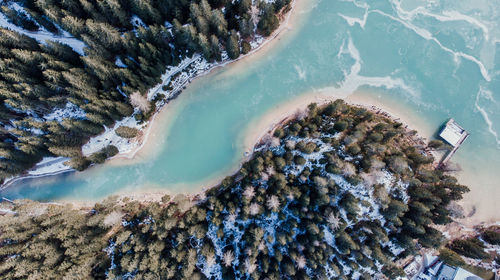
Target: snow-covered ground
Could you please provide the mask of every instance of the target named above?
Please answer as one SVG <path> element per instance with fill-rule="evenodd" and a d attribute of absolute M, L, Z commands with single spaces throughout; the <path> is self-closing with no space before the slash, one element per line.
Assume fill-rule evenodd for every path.
<path fill-rule="evenodd" d="M 70 102 L 67 102 L 64 108 L 60 108 L 55 110 L 51 113 L 43 116 L 44 119 L 48 121 L 55 121 L 53 120 L 60 122 L 64 119 L 66 118 L 77 119 L 83 119 L 86 117 L 86 113 L 80 108 L 76 105 Z"/>
<path fill-rule="evenodd" d="M 65 170 L 69 170 L 72 168 L 63 163 L 69 160 L 69 158 L 63 157 L 45 157 L 42 161 L 37 164 L 32 170 L 28 171 L 28 174 L 34 176 L 46 174 L 50 173 L 59 172 Z"/>
<path fill-rule="evenodd" d="M 0 214 L 15 214 L 17 213 L 9 209 L 1 208 L 0 209 Z"/>
<path fill-rule="evenodd" d="M 118 127 L 123 126 L 131 127 L 139 129 L 142 129 L 145 124 L 141 125 L 137 122 L 133 116 L 124 119 L 115 123 L 115 125 L 111 128 L 105 127 L 105 132 L 97 136 L 90 139 L 82 148 L 82 152 L 84 156 L 88 156 L 93 153 L 96 152 L 109 145 L 113 145 L 117 147 L 120 153 L 126 153 L 130 152 L 136 148 L 140 145 L 139 141 L 132 139 L 123 138 L 117 135 L 115 131 Z"/>
<path fill-rule="evenodd" d="M 45 157 L 38 163 L 32 169 L 28 170 L 27 175 L 23 176 L 11 177 L 6 179 L 0 189 L 6 187 L 21 178 L 25 178 L 45 176 L 51 174 L 55 174 L 64 172 L 72 170 L 72 168 L 64 164 L 70 158 L 62 157 Z"/>
<path fill-rule="evenodd" d="M 162 82 L 158 84 L 154 87 L 149 90 L 147 96 L 148 100 L 153 100 L 157 93 L 171 93 L 177 89 L 175 88 L 169 91 L 163 91 L 162 88 L 164 85 L 168 85 L 171 81 L 173 76 L 185 69 L 194 62 L 198 60 L 204 60 L 206 64 L 206 61 L 198 53 L 189 58 L 186 58 L 180 62 L 178 66 L 168 66 L 165 72 L 161 77 Z M 181 75 L 172 82 L 178 84 L 177 80 L 181 80 L 181 76 L 189 76 L 185 73 L 181 73 Z"/>
<path fill-rule="evenodd" d="M 127 65 L 123 63 L 123 62 L 118 56 L 115 61 L 115 65 L 122 68 L 127 68 Z"/>
<path fill-rule="evenodd" d="M 55 41 L 70 46 L 73 50 L 81 55 L 85 55 L 83 48 L 86 46 L 85 43 L 75 38 L 65 31 L 62 31 L 62 35 L 58 36 L 40 27 L 41 30 L 34 32 L 25 30 L 9 22 L 7 17 L 2 13 L 0 11 L 0 26 L 10 30 L 15 31 L 22 34 L 33 38 L 43 44 L 47 41 Z M 12 5 L 11 9 L 12 8 L 18 10 L 23 8 L 17 5 Z"/>

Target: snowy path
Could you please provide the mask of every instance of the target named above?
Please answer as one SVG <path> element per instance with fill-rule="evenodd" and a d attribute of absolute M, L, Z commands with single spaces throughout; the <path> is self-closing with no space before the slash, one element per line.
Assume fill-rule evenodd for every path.
<path fill-rule="evenodd" d="M 35 39 L 41 43 L 45 43 L 47 40 L 59 42 L 67 45 L 73 48 L 73 50 L 81 55 L 85 55 L 83 48 L 86 46 L 85 43 L 73 37 L 67 32 L 63 31 L 63 36 L 57 36 L 47 31 L 42 30 L 35 32 L 27 31 L 9 22 L 7 18 L 4 14 L 0 12 L 0 26 L 7 29 L 11 30 L 30 37 Z"/>

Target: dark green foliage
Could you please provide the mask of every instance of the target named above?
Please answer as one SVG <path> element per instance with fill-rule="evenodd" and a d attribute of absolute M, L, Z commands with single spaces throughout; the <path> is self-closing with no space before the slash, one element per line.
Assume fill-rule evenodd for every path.
<path fill-rule="evenodd" d="M 382 213 L 386 219 L 398 225 L 401 225 L 401 222 L 399 218 L 403 217 L 404 215 L 408 210 L 409 209 L 407 205 L 400 201 L 399 200 L 391 199 L 391 200 L 386 209 L 383 210 Z"/>
<path fill-rule="evenodd" d="M 250 9 L 252 4 L 252 0 L 239 0 L 238 2 L 237 0 L 237 5 L 238 13 L 240 14 L 244 14 L 248 12 L 249 12 Z"/>
<path fill-rule="evenodd" d="M 357 144 L 353 144 L 347 147 L 347 152 L 352 155 L 356 155 L 360 153 L 361 152 L 361 148 Z"/>
<path fill-rule="evenodd" d="M 80 157 L 76 156 L 78 157 L 73 157 L 70 161 L 65 163 L 67 165 L 79 171 L 82 171 L 86 169 L 91 163 L 91 161 L 84 157 Z M 104 160 L 100 161 L 103 162 L 104 162 Z"/>
<path fill-rule="evenodd" d="M 239 28 L 240 34 L 242 37 L 243 38 L 248 38 L 253 34 L 255 25 L 251 16 L 247 14 L 240 20 L 239 24 Z M 245 42 L 247 41 L 242 41 Z"/>
<path fill-rule="evenodd" d="M 439 252 L 439 258 L 449 265 L 460 267 L 464 266 L 466 264 L 464 260 L 460 257 L 460 255 L 453 251 L 447 248 L 441 248 Z"/>
<path fill-rule="evenodd" d="M 461 255 L 472 258 L 477 259 L 486 259 L 490 258 L 489 254 L 484 251 L 485 246 L 481 241 L 476 238 L 468 238 L 470 239 L 459 240 L 455 240 L 450 244 L 448 245 L 450 249 L 456 252 Z"/>
<path fill-rule="evenodd" d="M 488 279 L 493 280 L 495 276 L 494 272 L 491 270 L 483 268 L 484 267 L 469 265 L 465 265 L 463 268 L 468 271 L 478 276 L 482 279 Z"/>
<path fill-rule="evenodd" d="M 264 35 L 265 36 L 269 36 L 273 31 L 277 29 L 279 25 L 279 21 L 276 15 L 275 14 L 274 8 L 273 6 L 268 4 L 264 7 L 263 12 L 257 26 L 260 33 Z"/>
<path fill-rule="evenodd" d="M 334 125 L 334 129 L 337 131 L 343 131 L 347 128 L 348 124 L 346 121 L 337 121 Z"/>
<path fill-rule="evenodd" d="M 383 140 L 383 136 L 382 134 L 377 132 L 372 132 L 374 133 L 370 134 L 369 139 L 374 142 L 379 142 Z"/>
<path fill-rule="evenodd" d="M 487 229 L 481 233 L 481 238 L 482 236 L 483 240 L 491 244 L 496 245 L 500 245 L 500 233 L 498 230 L 498 228 L 496 231 Z"/>
<path fill-rule="evenodd" d="M 283 138 L 281 137 L 285 136 L 285 133 L 283 129 L 279 128 L 275 130 L 273 136 L 279 138 Z"/>
<path fill-rule="evenodd" d="M 359 200 L 350 193 L 346 193 L 339 203 L 349 214 L 356 215 L 359 210 L 359 205 L 358 207 Z"/>
<path fill-rule="evenodd" d="M 115 131 L 116 134 L 121 137 L 126 138 L 132 138 L 136 137 L 139 131 L 137 128 L 135 128 L 124 126 L 119 126 Z"/>
<path fill-rule="evenodd" d="M 498 264 L 499 256 L 495 259 L 484 250 L 487 244 L 476 237 L 468 237 L 470 238 L 453 240 L 448 246 L 448 248 L 442 248 L 440 251 L 440 258 L 451 265 L 458 266 L 477 275 L 483 279 L 494 279 L 494 273 L 490 270 L 477 266 L 467 264 L 460 255 L 467 257 L 479 259 L 484 263 L 492 263 L 494 259 Z M 480 230 L 482 238 L 485 232 L 499 230 L 498 226 L 494 226 Z"/>
<path fill-rule="evenodd" d="M 232 30 L 226 44 L 226 48 L 229 58 L 234 59 L 238 58 L 240 54 L 239 39 L 239 38 L 237 34 L 234 30 Z"/>
<path fill-rule="evenodd" d="M 103 163 L 105 160 L 116 155 L 119 151 L 117 147 L 112 145 L 108 145 L 110 146 L 105 147 L 99 151 L 89 156 L 88 158 L 92 163 L 97 164 Z"/>
<path fill-rule="evenodd" d="M 242 41 L 241 46 L 242 44 L 242 48 L 241 52 L 242 54 L 246 54 L 250 52 L 251 48 L 250 42 L 249 44 L 247 41 Z"/>
<path fill-rule="evenodd" d="M 439 149 L 445 146 L 444 142 L 443 142 L 440 140 L 431 140 L 428 145 L 431 148 L 435 149 Z"/>
<path fill-rule="evenodd" d="M 296 149 L 297 149 L 302 152 L 308 154 L 312 154 L 310 153 L 314 152 L 317 147 L 317 145 L 313 142 L 307 142 L 301 141 L 296 144 Z"/>
<path fill-rule="evenodd" d="M 303 165 L 307 162 L 306 161 L 302 156 L 296 156 L 294 159 L 295 164 L 299 165 Z"/>
<path fill-rule="evenodd" d="M 383 267 L 382 272 L 390 279 L 394 279 L 405 276 L 405 274 L 402 268 L 396 266 L 397 265 L 392 265 L 387 265 Z"/>
<path fill-rule="evenodd" d="M 274 6 L 275 10 L 281 10 L 283 8 L 287 7 L 291 2 L 291 0 L 277 0 L 275 1 L 274 2 Z"/>
<path fill-rule="evenodd" d="M 7 246 L 0 246 L 0 277 L 4 279 L 57 278 L 72 278 L 76 275 L 83 278 L 104 278 L 103 270 L 109 262 L 105 253 L 102 249 L 107 245 L 104 236 L 108 227 L 102 222 L 107 213 L 114 211 L 111 207 L 106 209 L 104 204 L 100 207 L 96 205 L 98 210 L 92 213 L 73 209 L 69 206 L 47 205 L 24 201 L 17 204 L 15 211 L 18 213 L 16 217 L 0 218 L 0 222 L 2 230 L 0 237 L 2 243 L 8 240 L 16 241 Z M 23 255 L 18 258 L 5 259 L 5 257 L 23 252 Z M 22 262 L 16 264 L 17 260 Z"/>

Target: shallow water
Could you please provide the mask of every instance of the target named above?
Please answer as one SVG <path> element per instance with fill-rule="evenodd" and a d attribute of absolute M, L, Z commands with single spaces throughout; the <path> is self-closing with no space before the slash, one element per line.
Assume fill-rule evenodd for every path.
<path fill-rule="evenodd" d="M 469 184 L 473 190 L 467 199 L 476 204 L 481 201 L 478 212 L 492 210 L 500 195 L 500 123 L 500 58 L 497 46 L 500 41 L 500 1 L 394 1 L 361 1 L 307 0 L 306 8 L 299 7 L 300 18 L 293 26 L 293 31 L 287 34 L 268 51 L 251 60 L 238 62 L 196 80 L 165 110 L 173 110 L 165 124 L 164 135 L 149 145 L 155 145 L 154 155 L 131 165 L 102 165 L 80 173 L 25 180 L 3 191 L 1 195 L 10 198 L 22 197 L 42 200 L 61 199 L 98 199 L 113 193 L 148 188 L 165 188 L 176 191 L 187 191 L 201 188 L 202 183 L 229 173 L 243 158 L 243 136 L 249 125 L 277 105 L 307 92 L 328 88 L 334 91 L 348 94 L 357 91 L 369 92 L 378 97 L 381 102 L 385 100 L 401 105 L 420 117 L 431 127 L 437 128 L 451 116 L 472 134 L 453 159 L 464 168 L 463 182 Z"/>

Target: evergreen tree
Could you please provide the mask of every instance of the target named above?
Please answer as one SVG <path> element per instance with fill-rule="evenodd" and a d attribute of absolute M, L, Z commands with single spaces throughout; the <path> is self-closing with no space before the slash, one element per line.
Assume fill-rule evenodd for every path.
<path fill-rule="evenodd" d="M 239 37 L 235 31 L 233 30 L 232 30 L 230 35 L 227 40 L 226 45 L 226 50 L 228 54 L 229 58 L 234 59 L 238 58 L 240 54 L 239 43 Z"/>
<path fill-rule="evenodd" d="M 258 23 L 258 28 L 261 33 L 265 36 L 269 36 L 274 30 L 276 30 L 279 25 L 279 21 L 275 14 L 274 9 L 272 5 L 269 4 L 264 7 L 263 12 Z"/>
<path fill-rule="evenodd" d="M 221 52 L 218 39 L 215 35 L 211 35 L 210 40 L 210 47 L 213 57 L 216 61 L 220 61 L 221 59 Z"/>

